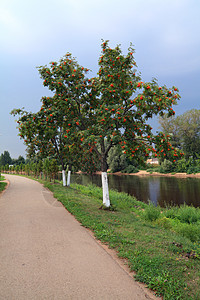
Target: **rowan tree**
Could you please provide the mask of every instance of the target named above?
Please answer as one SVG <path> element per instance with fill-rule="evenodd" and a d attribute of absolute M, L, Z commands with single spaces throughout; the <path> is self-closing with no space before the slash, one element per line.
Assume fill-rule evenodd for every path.
<path fill-rule="evenodd" d="M 43 98 L 44 112 L 49 114 L 45 120 L 40 120 L 42 129 L 39 136 L 40 148 L 49 153 L 53 145 L 48 140 L 54 136 L 60 126 L 62 126 L 62 136 L 69 139 L 68 148 L 63 146 L 63 153 L 67 154 L 69 149 L 83 160 L 90 154 L 90 162 L 93 161 L 94 167 L 98 166 L 97 159 L 99 160 L 101 166 L 103 193 L 103 205 L 110 207 L 107 178 L 107 160 L 108 154 L 111 148 L 116 145 L 120 145 L 123 151 L 128 157 L 138 161 L 138 163 L 142 163 L 148 156 L 153 154 L 161 158 L 166 156 L 175 161 L 180 155 L 177 150 L 173 148 L 169 140 L 170 136 L 161 133 L 154 135 L 151 127 L 148 123 L 149 119 L 156 115 L 162 115 L 166 112 L 168 117 L 174 115 L 175 113 L 172 107 L 180 97 L 177 88 L 173 87 L 169 89 L 165 86 L 159 86 L 157 80 L 154 79 L 150 82 L 142 82 L 140 74 L 137 74 L 136 63 L 133 56 L 134 50 L 130 45 L 127 55 L 123 55 L 120 47 L 110 48 L 107 41 L 102 43 L 102 52 L 99 61 L 99 70 L 96 77 L 89 79 L 86 76 L 88 69 L 81 67 L 69 53 L 58 62 L 52 62 L 49 67 L 39 67 L 39 71 L 44 83 L 54 94 L 53 98 Z M 34 149 L 35 145 L 29 137 L 30 144 Z"/>
<path fill-rule="evenodd" d="M 20 135 L 27 147 L 27 152 L 29 157 L 40 159 L 48 158 L 55 159 L 59 162 L 62 167 L 63 186 L 66 186 L 65 171 L 68 166 L 68 174 L 67 185 L 70 186 L 70 176 L 72 165 L 76 168 L 82 166 L 83 169 L 94 173 L 96 164 L 95 157 L 91 157 L 91 150 L 83 145 L 81 145 L 81 138 L 79 132 L 75 126 L 77 126 L 73 119 L 73 115 L 68 105 L 65 105 L 66 101 L 64 98 L 64 105 L 62 102 L 62 97 L 60 100 L 56 93 L 53 97 L 42 97 L 42 105 L 40 111 L 36 113 L 29 113 L 20 109 L 14 109 L 11 114 L 20 116 L 18 120 Z M 74 130 L 70 130 L 73 126 Z"/>
<path fill-rule="evenodd" d="M 173 87 L 169 89 L 165 86 L 160 87 L 155 79 L 147 83 L 141 81 L 141 76 L 136 74 L 136 63 L 133 56 L 134 50 L 131 45 L 127 55 L 123 55 L 119 46 L 113 49 L 108 46 L 108 41 L 102 43 L 102 54 L 99 60 L 99 69 L 98 76 L 89 80 L 90 85 L 86 86 L 91 90 L 81 99 L 82 105 L 81 117 L 77 116 L 77 121 L 80 125 L 83 143 L 92 145 L 94 151 L 98 156 L 101 164 L 103 191 L 103 203 L 106 207 L 110 207 L 107 180 L 107 159 L 110 149 L 115 145 L 119 144 L 125 154 L 141 163 L 150 155 L 155 154 L 154 156 L 165 157 L 166 155 L 175 161 L 179 157 L 179 153 L 172 147 L 169 141 L 169 136 L 161 134 L 154 135 L 152 129 L 148 123 L 149 119 L 156 115 L 162 115 L 166 111 L 168 116 L 174 115 L 175 113 L 172 107 L 180 97 L 177 88 Z"/>
<path fill-rule="evenodd" d="M 93 148 L 92 143 L 83 141 L 82 131 L 87 128 L 89 120 L 89 116 L 87 113 L 87 99 L 91 93 L 91 86 L 92 88 L 91 80 L 86 78 L 86 74 L 89 70 L 79 65 L 69 52 L 58 62 L 51 62 L 49 66 L 39 67 L 39 72 L 43 81 L 44 86 L 47 86 L 54 94 L 53 98 L 51 101 L 51 118 L 47 119 L 55 118 L 55 128 L 57 128 L 59 119 L 63 127 L 65 133 L 64 137 L 66 142 L 65 153 L 69 158 L 68 165 L 73 165 L 78 163 L 84 171 L 86 170 L 92 172 L 97 171 L 98 161 L 96 155 L 93 150 L 93 156 L 91 153 Z M 46 106 L 48 101 L 45 98 L 45 104 Z"/>
<path fill-rule="evenodd" d="M 55 110 L 54 102 L 54 98 L 46 97 L 42 97 L 42 106 L 39 112 L 35 113 L 28 113 L 22 110 L 13 110 L 11 113 L 14 115 L 18 114 L 20 116 L 17 122 L 19 123 L 19 135 L 24 141 L 25 145 L 26 143 L 28 156 L 32 158 L 43 159 L 47 158 L 56 159 L 60 163 L 62 167 L 63 185 L 66 186 L 65 171 L 67 166 L 69 166 L 69 170 L 68 175 L 70 176 L 71 169 L 71 165 L 78 163 L 77 154 L 73 153 L 74 148 L 73 145 L 77 145 L 77 143 L 72 142 L 72 136 L 69 141 L 65 128 L 65 124 L 66 118 L 59 110 Z M 70 183 L 70 178 L 68 179 L 68 186 Z"/>

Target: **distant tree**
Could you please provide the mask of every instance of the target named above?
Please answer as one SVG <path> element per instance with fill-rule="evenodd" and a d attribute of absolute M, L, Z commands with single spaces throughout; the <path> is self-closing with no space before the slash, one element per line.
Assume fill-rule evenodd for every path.
<path fill-rule="evenodd" d="M 134 163 L 132 159 L 130 163 L 130 161 L 128 157 L 123 152 L 120 145 L 115 145 L 110 151 L 108 155 L 108 159 L 107 160 L 108 164 L 108 168 L 112 171 L 110 172 L 118 172 L 124 170 L 131 162 L 132 166 Z"/>
<path fill-rule="evenodd" d="M 46 181 L 47 180 L 50 174 L 50 160 L 47 158 L 46 158 L 43 163 L 43 171 L 44 173 Z"/>
<path fill-rule="evenodd" d="M 6 164 L 5 167 L 5 171 L 8 172 L 9 172 L 9 164 Z"/>
<path fill-rule="evenodd" d="M 18 165 L 16 165 L 15 170 L 17 174 L 19 174 L 20 168 L 20 166 Z"/>
<path fill-rule="evenodd" d="M 17 159 L 13 159 L 12 162 L 15 166 L 16 165 L 25 164 L 25 160 L 23 156 L 20 155 Z"/>
<path fill-rule="evenodd" d="M 171 141 L 173 146 L 183 150 L 187 159 L 191 156 L 194 158 L 198 158 L 200 154 L 200 110 L 196 109 L 192 109 L 176 117 L 167 118 L 166 115 L 159 118 L 160 127 L 163 132 L 167 135 L 171 135 Z"/>
<path fill-rule="evenodd" d="M 8 164 L 9 165 L 13 164 L 12 163 L 12 159 L 9 152 L 8 151 L 4 151 L 4 152 L 5 153 L 1 154 L 0 159 L 0 165 L 4 166 Z"/>
<path fill-rule="evenodd" d="M 37 175 L 37 163 L 36 162 L 32 162 L 31 165 L 31 170 L 35 178 Z"/>
<path fill-rule="evenodd" d="M 56 159 L 51 159 L 50 162 L 50 172 L 51 180 L 52 178 L 55 183 L 55 179 L 58 172 L 58 165 Z"/>
<path fill-rule="evenodd" d="M 25 171 L 26 175 L 28 175 L 29 177 L 30 173 L 30 163 L 27 163 L 25 166 Z"/>
<path fill-rule="evenodd" d="M 42 160 L 38 160 L 40 161 L 37 163 L 37 175 L 39 178 L 39 175 L 41 179 L 42 176 L 43 164 Z"/>

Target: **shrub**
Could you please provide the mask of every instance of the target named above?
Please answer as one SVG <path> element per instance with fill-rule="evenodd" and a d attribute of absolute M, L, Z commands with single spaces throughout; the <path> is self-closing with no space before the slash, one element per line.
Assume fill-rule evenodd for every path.
<path fill-rule="evenodd" d="M 186 160 L 185 158 L 178 160 L 176 164 L 176 169 L 175 167 L 176 172 L 186 172 L 188 174 L 196 173 L 200 172 L 200 159 L 195 159 L 191 157 L 190 158 Z"/>
<path fill-rule="evenodd" d="M 153 204 L 149 202 L 149 205 L 145 208 L 144 212 L 144 216 L 145 220 L 152 221 L 153 221 L 157 220 L 160 216 L 160 207 L 157 207 L 153 205 Z"/>
<path fill-rule="evenodd" d="M 199 219 L 200 221 L 200 210 L 191 206 L 183 205 L 185 206 L 181 206 L 178 211 L 177 217 L 182 223 L 186 223 L 191 224 L 196 223 Z"/>
<path fill-rule="evenodd" d="M 197 208 L 191 206 L 183 205 L 179 207 L 173 207 L 169 209 L 164 210 L 164 214 L 166 218 L 175 219 L 177 219 L 181 221 L 179 222 L 185 223 L 192 224 L 197 222 L 200 221 L 200 209 L 198 208 Z"/>
<path fill-rule="evenodd" d="M 138 170 L 135 166 L 131 165 L 127 166 L 123 171 L 122 169 L 122 173 L 137 173 L 138 171 Z"/>
<path fill-rule="evenodd" d="M 200 172 L 200 166 L 196 165 L 197 166 L 192 165 L 190 166 L 189 166 L 187 170 L 187 174 L 194 174 Z"/>
<path fill-rule="evenodd" d="M 166 218 L 175 219 L 177 216 L 177 212 L 178 214 L 179 207 L 176 206 L 176 207 L 167 208 L 164 212 L 164 214 Z"/>
<path fill-rule="evenodd" d="M 186 172 L 187 168 L 187 163 L 185 158 L 178 160 L 176 164 L 176 171 L 179 172 Z"/>
<path fill-rule="evenodd" d="M 169 173 L 173 171 L 174 171 L 174 164 L 170 161 L 165 159 L 161 164 L 160 167 L 160 172 L 163 173 Z"/>
<path fill-rule="evenodd" d="M 179 223 L 177 226 L 176 231 L 180 234 L 189 239 L 193 242 L 195 242 L 200 241 L 200 226 L 198 225 L 182 223 Z"/>
<path fill-rule="evenodd" d="M 166 229 L 171 229 L 172 227 L 172 225 L 169 218 L 164 217 L 156 220 L 156 224 L 161 226 L 165 228 Z"/>

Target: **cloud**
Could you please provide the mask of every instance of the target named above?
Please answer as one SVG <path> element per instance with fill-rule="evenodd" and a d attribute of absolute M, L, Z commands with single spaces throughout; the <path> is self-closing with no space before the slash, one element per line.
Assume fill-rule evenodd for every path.
<path fill-rule="evenodd" d="M 27 27 L 20 18 L 18 18 L 16 14 L 10 10 L 4 8 L 0 8 L 0 21 L 1 33 L 0 31 L 1 37 L 1 53 L 2 51 L 7 54 L 15 53 L 19 53 L 23 54 L 26 51 L 30 41 L 28 28 Z"/>
<path fill-rule="evenodd" d="M 9 30 L 15 31 L 15 32 L 19 30 L 19 29 L 21 30 L 22 28 L 20 24 L 19 20 L 17 20 L 15 16 L 7 9 L 3 8 L 0 8 L 0 21 L 1 25 L 5 27 Z"/>

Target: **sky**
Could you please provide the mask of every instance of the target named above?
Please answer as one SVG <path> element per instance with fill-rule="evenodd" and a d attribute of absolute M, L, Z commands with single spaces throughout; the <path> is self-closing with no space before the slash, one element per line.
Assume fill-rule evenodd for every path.
<path fill-rule="evenodd" d="M 177 116 L 191 109 L 200 109 L 200 98 L 199 94 L 200 78 L 200 0 L 194 0 L 79 0 L 0 0 L 0 154 L 8 150 L 12 158 L 16 158 L 20 155 L 25 156 L 25 146 L 18 136 L 16 117 L 10 116 L 10 111 L 15 108 L 24 108 L 28 111 L 36 112 L 40 109 L 42 96 L 49 96 L 50 92 L 42 83 L 37 67 L 47 65 L 52 61 L 57 61 L 69 51 L 76 58 L 79 64 L 91 70 L 89 76 L 96 76 L 98 69 L 98 60 L 101 53 L 101 46 L 102 40 L 109 40 L 110 48 L 120 44 L 125 55 L 131 42 L 135 49 L 135 59 L 143 81 L 149 81 L 153 78 L 157 78 L 159 84 L 169 87 L 176 86 L 179 90 L 181 99 L 174 108 Z M 155 130 L 159 130 L 158 119 L 154 119 L 151 124 Z"/>

